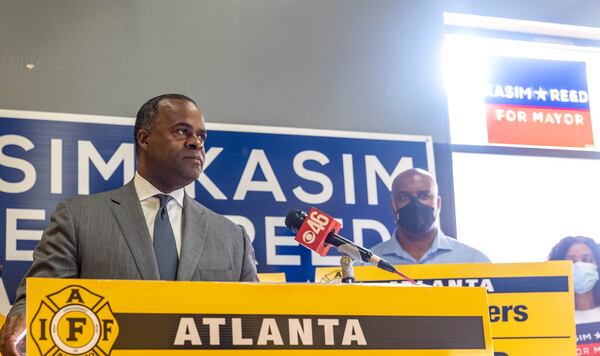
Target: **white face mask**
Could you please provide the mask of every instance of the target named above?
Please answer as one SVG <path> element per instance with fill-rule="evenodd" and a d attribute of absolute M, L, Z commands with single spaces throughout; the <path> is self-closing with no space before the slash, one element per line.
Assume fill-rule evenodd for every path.
<path fill-rule="evenodd" d="M 574 290 L 576 294 L 584 294 L 592 290 L 596 283 L 599 279 L 598 268 L 595 264 L 586 262 L 580 262 L 573 263 L 573 280 Z"/>

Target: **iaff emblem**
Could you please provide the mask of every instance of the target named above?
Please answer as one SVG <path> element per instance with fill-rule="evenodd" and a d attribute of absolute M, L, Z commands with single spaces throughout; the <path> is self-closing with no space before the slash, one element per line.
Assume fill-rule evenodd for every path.
<path fill-rule="evenodd" d="M 101 296 L 90 291 L 83 286 L 73 285 L 45 297 L 32 320 L 30 328 L 30 336 L 38 348 L 41 355 L 109 355 L 119 332 L 118 325 L 108 302 Z"/>

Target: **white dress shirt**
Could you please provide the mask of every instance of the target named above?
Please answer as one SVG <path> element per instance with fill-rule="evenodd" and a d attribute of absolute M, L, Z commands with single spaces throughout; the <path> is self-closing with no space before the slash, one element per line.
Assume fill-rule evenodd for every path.
<path fill-rule="evenodd" d="M 162 194 L 166 194 L 172 197 L 167 204 L 167 210 L 174 235 L 178 255 L 180 257 L 182 228 L 182 213 L 184 194 L 184 188 L 182 188 L 167 194 L 160 191 L 144 178 L 136 171 L 134 178 L 134 184 L 138 197 L 140 201 L 145 219 L 151 239 L 153 240 L 154 226 L 155 218 L 160 206 L 160 200 L 153 195 Z"/>

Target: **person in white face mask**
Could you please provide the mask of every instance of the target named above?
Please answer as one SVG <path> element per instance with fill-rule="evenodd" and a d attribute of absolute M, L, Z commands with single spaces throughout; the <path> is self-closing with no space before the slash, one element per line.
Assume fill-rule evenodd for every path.
<path fill-rule="evenodd" d="M 582 324 L 600 322 L 600 288 L 598 266 L 598 261 L 600 261 L 600 249 L 595 241 L 588 237 L 576 236 L 574 237 L 565 237 L 553 248 L 549 256 L 549 260 L 571 260 L 573 263 L 573 287 L 575 294 L 575 318 L 576 324 Z"/>

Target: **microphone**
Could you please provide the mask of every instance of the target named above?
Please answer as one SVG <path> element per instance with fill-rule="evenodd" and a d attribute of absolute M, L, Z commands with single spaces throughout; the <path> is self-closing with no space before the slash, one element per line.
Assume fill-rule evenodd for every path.
<path fill-rule="evenodd" d="M 292 232 L 296 233 L 295 240 L 302 245 L 322 256 L 326 255 L 330 247 L 333 246 L 341 253 L 347 255 L 353 259 L 368 263 L 373 264 L 380 268 L 389 272 L 398 274 L 407 280 L 416 283 L 415 281 L 396 270 L 394 266 L 382 258 L 374 254 L 369 250 L 337 234 L 342 225 L 332 217 L 324 213 L 313 207 L 308 213 L 298 210 L 293 210 L 288 213 L 285 219 L 285 224 Z"/>

